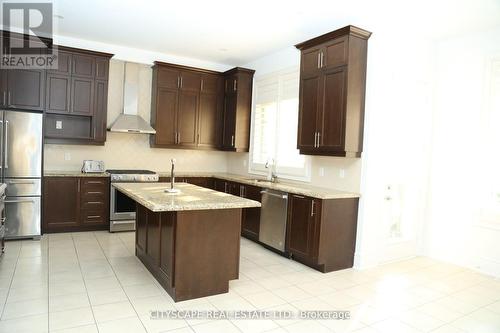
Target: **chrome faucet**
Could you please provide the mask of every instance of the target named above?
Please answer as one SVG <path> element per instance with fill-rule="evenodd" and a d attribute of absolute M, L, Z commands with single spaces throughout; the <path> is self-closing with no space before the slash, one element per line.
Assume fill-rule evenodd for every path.
<path fill-rule="evenodd" d="M 271 159 L 272 162 L 268 161 L 266 161 L 265 168 L 269 170 L 268 171 L 267 180 L 273 183 L 279 182 L 278 181 L 278 176 L 275 168 L 276 164 L 274 159 Z"/>
<path fill-rule="evenodd" d="M 170 188 L 165 190 L 165 192 L 170 193 L 177 193 L 181 192 L 179 190 L 174 188 L 175 186 L 175 164 L 176 160 L 175 159 L 171 159 L 171 177 L 170 175 L 171 181 Z"/>
<path fill-rule="evenodd" d="M 175 180 L 175 163 L 176 161 L 173 157 L 171 160 L 171 185 L 170 189 L 173 191 L 174 190 Z"/>

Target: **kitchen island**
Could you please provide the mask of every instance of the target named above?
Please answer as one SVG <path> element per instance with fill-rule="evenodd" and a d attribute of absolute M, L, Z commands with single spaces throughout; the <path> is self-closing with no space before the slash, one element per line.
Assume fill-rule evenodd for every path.
<path fill-rule="evenodd" d="M 176 184 L 179 193 L 166 193 L 165 190 L 170 187 L 170 183 L 115 183 L 111 185 L 137 202 L 136 217 L 136 255 L 176 302 L 228 292 L 229 280 L 239 279 L 239 258 L 242 208 L 261 207 L 258 202 L 186 183 Z"/>

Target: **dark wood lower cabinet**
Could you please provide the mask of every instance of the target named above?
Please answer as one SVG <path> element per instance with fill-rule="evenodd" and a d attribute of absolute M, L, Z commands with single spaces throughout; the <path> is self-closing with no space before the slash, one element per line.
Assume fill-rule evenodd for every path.
<path fill-rule="evenodd" d="M 110 182 L 109 178 L 105 177 L 44 177 L 43 184 L 43 233 L 60 232 L 88 231 L 95 230 L 109 230 L 109 204 Z"/>
<path fill-rule="evenodd" d="M 153 212 L 137 203 L 136 255 L 176 302 L 196 298 L 228 292 L 229 280 L 237 279 L 239 275 L 239 258 L 240 240 L 239 236 L 241 213 L 241 209 L 223 209 L 217 210 Z"/>
<path fill-rule="evenodd" d="M 289 194 L 288 217 L 287 221 L 285 254 L 298 261 L 322 272 L 327 272 L 349 268 L 353 266 L 356 237 L 358 206 L 358 198 L 331 199 L 325 200 L 293 194 Z M 261 192 L 262 188 L 219 178 L 205 177 L 176 177 L 176 182 L 185 182 L 261 202 Z M 241 221 L 241 235 L 251 240 L 258 242 L 260 225 L 260 208 L 247 208 L 242 210 Z M 137 229 L 137 248 L 142 249 L 147 246 L 145 234 L 139 232 L 143 227 L 138 220 Z M 160 177 L 161 182 L 170 182 L 170 177 Z M 155 253 L 151 253 L 150 257 L 156 258 Z"/>
<path fill-rule="evenodd" d="M 259 237 L 260 221 L 260 208 L 243 208 L 242 227 L 242 236 L 255 241 L 258 241 Z M 252 200 L 256 201 L 261 202 L 261 193 L 262 189 L 259 187 L 248 185 L 240 185 L 242 188 L 242 197 Z"/>
<path fill-rule="evenodd" d="M 323 200 L 295 195 L 290 195 L 287 227 L 286 250 L 294 259 L 322 272 L 329 272 L 353 267 L 356 238 L 358 205 L 359 198 L 334 199 Z"/>
<path fill-rule="evenodd" d="M 184 177 L 180 176 L 182 177 L 175 177 L 175 182 L 178 183 L 187 183 L 195 185 L 206 188 L 214 189 L 214 179 L 210 177 Z M 170 182 L 170 177 L 159 177 L 159 182 Z"/>

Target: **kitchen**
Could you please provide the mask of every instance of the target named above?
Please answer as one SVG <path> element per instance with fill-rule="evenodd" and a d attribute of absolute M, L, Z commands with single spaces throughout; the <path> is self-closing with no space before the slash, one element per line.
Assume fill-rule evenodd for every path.
<path fill-rule="evenodd" d="M 124 43 L 125 31 L 112 30 L 117 43 L 107 40 L 96 29 L 71 23 L 72 11 L 61 3 L 54 11 L 61 35 L 54 35 L 58 61 L 56 69 L 2 69 L 2 183 L 6 245 L 0 261 L 0 331 L 53 332 L 309 332 L 475 332 L 480 324 L 494 330 L 500 326 L 497 319 L 500 296 L 496 259 L 481 252 L 475 241 L 482 236 L 484 249 L 497 249 L 480 231 L 465 237 L 474 250 L 469 261 L 460 261 L 434 243 L 442 231 L 435 199 L 427 189 L 440 193 L 439 167 L 430 159 L 439 160 L 438 151 L 424 150 L 435 140 L 446 141 L 426 123 L 441 124 L 430 103 L 430 82 L 450 80 L 444 68 L 436 78 L 428 73 L 427 63 L 436 49 L 441 56 L 450 49 L 445 31 L 438 47 L 417 38 L 418 30 L 409 32 L 415 45 L 399 51 L 415 63 L 412 75 L 402 76 L 406 60 L 391 60 L 393 67 L 386 73 L 390 40 L 402 36 L 376 20 L 360 19 L 342 24 L 324 24 L 296 34 L 285 33 L 275 48 L 262 46 L 262 51 L 252 53 L 227 37 L 226 45 L 210 52 L 195 42 L 185 51 L 175 45 L 185 45 L 173 36 L 160 52 L 153 39 L 132 37 Z M 233 311 L 271 315 L 285 312 L 295 318 L 207 318 L 171 317 L 184 311 L 206 312 L 210 317 Z M 309 312 L 350 317 L 308 320 L 297 318 Z M 426 112 L 397 114 L 406 97 L 416 101 L 409 110 Z M 399 94 L 386 105 L 391 90 L 376 83 L 381 79 Z M 437 84 L 438 100 L 447 95 Z M 21 40 L 21 35 L 12 33 L 8 39 Z M 215 33 L 210 43 L 221 45 Z M 420 133 L 426 140 L 412 140 Z M 485 7 L 477 6 L 485 19 Z"/>

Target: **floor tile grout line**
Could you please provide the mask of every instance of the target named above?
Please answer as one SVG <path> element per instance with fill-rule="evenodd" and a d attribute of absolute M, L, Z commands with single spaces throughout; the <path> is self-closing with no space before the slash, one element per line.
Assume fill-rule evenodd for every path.
<path fill-rule="evenodd" d="M 74 234 L 70 234 L 71 236 L 73 246 L 75 250 L 75 253 L 82 278 L 84 284 L 85 290 L 89 304 L 90 309 L 92 314 L 95 326 L 97 330 L 98 333 L 99 331 L 99 327 L 98 327 L 94 312 L 88 291 L 86 282 L 81 265 L 80 259 L 78 253 L 73 235 Z M 92 235 L 95 237 L 94 233 L 92 231 Z"/>
<path fill-rule="evenodd" d="M 109 260 L 108 256 L 104 250 L 101 245 L 101 243 L 97 237 L 96 236 L 99 246 L 103 252 L 105 257 L 113 272 L 117 280 L 125 294 L 129 303 L 136 314 L 136 316 L 140 322 L 145 332 L 149 332 L 148 331 L 146 327 L 142 321 L 129 296 L 126 292 L 125 289 L 117 275 L 115 269 Z M 128 250 L 123 241 L 119 235 L 117 235 L 118 238 L 129 254 L 130 254 Z M 112 235 L 116 235 L 115 233 L 111 233 Z M 135 256 L 135 254 L 132 255 Z"/>
<path fill-rule="evenodd" d="M 2 320 L 7 304 L 8 298 L 9 298 L 12 287 L 12 285 L 19 260 L 20 253 L 22 245 L 22 243 L 20 243 L 19 250 L 16 257 L 15 261 L 14 269 L 12 273 L 10 281 L 8 290 L 0 316 L 0 320 Z"/>

